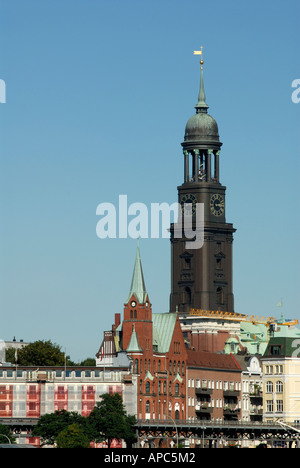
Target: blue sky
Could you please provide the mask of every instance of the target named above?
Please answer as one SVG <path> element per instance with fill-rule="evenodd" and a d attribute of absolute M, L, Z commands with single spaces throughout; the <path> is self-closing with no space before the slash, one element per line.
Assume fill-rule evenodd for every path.
<path fill-rule="evenodd" d="M 192 52 L 203 44 L 205 91 L 210 114 L 217 120 L 222 143 L 220 177 L 227 190 L 226 217 L 237 229 L 234 241 L 234 278 L 235 310 L 240 313 L 279 317 L 281 311 L 276 306 L 282 297 L 285 316 L 299 319 L 299 127 L 300 105 L 292 102 L 292 81 L 300 78 L 298 42 L 299 2 L 293 1 L 185 0 L 138 0 L 2 0 L 0 4 L 0 78 L 6 82 L 6 104 L 0 104 L 0 216 L 0 279 L 1 339 L 50 340 L 60 345 L 74 361 L 95 355 L 101 343 L 103 331 L 110 328 L 115 313 L 121 313 L 129 290 L 137 242 L 132 239 L 99 239 L 96 235 L 96 206 L 103 202 L 117 203 L 120 194 L 126 194 L 129 203 L 177 202 L 177 186 L 183 182 L 182 142 L 186 122 L 194 112 L 199 86 L 199 60 Z M 168 312 L 170 287 L 170 247 L 168 239 L 141 239 L 140 246 L 146 284 L 154 312 Z"/>

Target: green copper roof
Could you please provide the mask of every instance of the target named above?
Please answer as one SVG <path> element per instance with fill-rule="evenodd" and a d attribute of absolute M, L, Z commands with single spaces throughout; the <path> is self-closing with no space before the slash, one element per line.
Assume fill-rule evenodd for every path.
<path fill-rule="evenodd" d="M 261 323 L 241 322 L 240 325 L 240 336 L 239 340 L 230 337 L 226 342 L 224 349 L 225 353 L 231 353 L 231 344 L 236 344 L 240 343 L 240 345 L 247 348 L 249 354 L 264 354 L 267 348 L 270 337 L 270 330 L 266 325 Z M 285 323 L 276 322 L 276 328 L 272 335 L 276 338 L 285 338 L 300 339 L 300 331 L 297 327 L 284 324 Z M 238 345 L 236 350 L 239 350 Z"/>
<path fill-rule="evenodd" d="M 142 352 L 142 349 L 139 344 L 137 335 L 133 324 L 133 328 L 129 344 L 126 351 L 129 352 Z"/>
<path fill-rule="evenodd" d="M 156 313 L 152 314 L 153 328 L 153 344 L 157 352 L 165 353 L 169 351 L 171 341 L 173 334 L 176 321 L 177 317 L 177 313 Z"/>
<path fill-rule="evenodd" d="M 137 245 L 136 259 L 135 262 L 130 291 L 127 300 L 128 303 L 133 294 L 134 295 L 139 303 L 143 305 L 146 301 L 147 295 L 144 279 L 141 261 L 140 254 L 139 245 Z"/>
<path fill-rule="evenodd" d="M 290 337 L 285 337 L 280 336 L 276 337 L 272 337 L 269 342 L 266 350 L 263 357 L 272 357 L 276 358 L 285 357 L 292 357 L 299 358 L 297 348 L 299 348 L 299 340 L 295 340 L 294 338 Z"/>

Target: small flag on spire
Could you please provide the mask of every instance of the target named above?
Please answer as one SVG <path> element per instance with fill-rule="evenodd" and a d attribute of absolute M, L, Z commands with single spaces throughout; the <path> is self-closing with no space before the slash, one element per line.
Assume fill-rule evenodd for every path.
<path fill-rule="evenodd" d="M 277 307 L 282 307 L 283 305 L 282 300 L 282 298 L 278 304 L 277 302 Z"/>
<path fill-rule="evenodd" d="M 199 51 L 195 51 L 193 52 L 195 56 L 196 55 L 201 55 L 202 57 L 202 54 L 203 46 L 200 47 L 201 50 Z"/>

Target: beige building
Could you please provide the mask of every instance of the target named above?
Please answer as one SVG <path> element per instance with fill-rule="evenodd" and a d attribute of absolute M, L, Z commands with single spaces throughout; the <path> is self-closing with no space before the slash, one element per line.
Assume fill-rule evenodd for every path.
<path fill-rule="evenodd" d="M 279 419 L 286 423 L 293 425 L 300 425 L 300 340 L 294 338 L 272 337 L 269 342 L 265 353 L 262 358 L 263 374 L 263 399 L 264 409 L 263 407 L 264 420 L 267 421 Z"/>

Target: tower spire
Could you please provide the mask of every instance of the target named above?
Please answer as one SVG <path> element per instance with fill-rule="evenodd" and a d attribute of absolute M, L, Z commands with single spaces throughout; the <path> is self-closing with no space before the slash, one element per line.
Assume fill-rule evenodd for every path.
<path fill-rule="evenodd" d="M 145 285 L 140 255 L 139 242 L 138 238 L 137 245 L 136 256 L 131 285 L 129 293 L 127 303 L 133 295 L 134 295 L 140 304 L 145 303 L 147 297 L 147 293 Z"/>
<path fill-rule="evenodd" d="M 203 113 L 207 113 L 207 110 L 209 106 L 206 104 L 206 99 L 204 90 L 203 69 L 203 63 L 204 65 L 203 56 L 203 51 L 202 53 L 203 46 L 201 46 L 201 50 L 199 51 L 194 51 L 194 55 L 200 55 L 201 57 L 200 63 L 201 67 L 200 74 L 200 86 L 197 105 L 195 106 L 196 112 L 197 113 L 201 112 Z"/>

